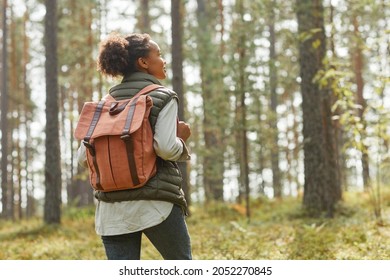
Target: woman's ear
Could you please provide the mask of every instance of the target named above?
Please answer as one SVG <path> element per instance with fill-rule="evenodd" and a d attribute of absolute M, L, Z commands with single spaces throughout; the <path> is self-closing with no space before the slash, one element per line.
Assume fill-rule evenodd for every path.
<path fill-rule="evenodd" d="M 141 57 L 137 59 L 137 62 L 140 67 L 144 69 L 147 69 L 148 67 L 148 65 L 145 59 Z"/>

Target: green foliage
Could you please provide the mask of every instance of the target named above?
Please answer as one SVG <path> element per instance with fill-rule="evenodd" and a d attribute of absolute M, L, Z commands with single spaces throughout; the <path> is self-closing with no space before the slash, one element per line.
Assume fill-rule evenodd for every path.
<path fill-rule="evenodd" d="M 329 245 L 335 243 L 336 237 L 331 232 L 327 231 L 322 232 L 322 234 L 318 234 L 323 228 L 325 224 L 322 224 L 318 226 L 314 223 L 315 224 L 308 225 L 304 224 L 303 226 L 296 229 L 294 242 L 290 248 L 291 250 L 289 258 L 294 259 L 320 259 L 324 260 L 329 259 L 335 259 L 335 254 L 334 256 L 333 251 Z M 306 246 L 308 242 L 310 242 L 310 246 Z M 303 250 L 301 249 L 306 248 Z"/>

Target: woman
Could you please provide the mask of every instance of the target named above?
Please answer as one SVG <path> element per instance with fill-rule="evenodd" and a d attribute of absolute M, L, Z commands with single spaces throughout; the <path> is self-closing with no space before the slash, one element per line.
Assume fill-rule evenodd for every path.
<path fill-rule="evenodd" d="M 160 88 L 147 94 L 153 99 L 153 106 L 149 120 L 154 131 L 154 148 L 158 157 L 157 164 L 157 174 L 147 182 L 146 186 L 136 189 L 106 193 L 95 191 L 95 196 L 98 200 L 95 219 L 96 229 L 97 234 L 101 235 L 108 259 L 140 259 L 142 233 L 145 234 L 160 253 L 164 259 L 192 259 L 190 239 L 184 217 L 187 206 L 181 186 L 182 179 L 176 161 L 186 160 L 190 158 L 185 142 L 191 133 L 188 124 L 177 121 L 178 105 L 178 98 L 176 93 L 166 88 Z M 160 84 L 159 80 L 166 79 L 166 62 L 161 56 L 159 45 L 153 41 L 148 34 L 132 34 L 126 37 L 114 33 L 101 43 L 98 58 L 98 69 L 103 75 L 115 77 L 123 77 L 122 82 L 110 89 L 109 93 L 117 100 L 130 98 L 145 87 L 151 84 Z"/>

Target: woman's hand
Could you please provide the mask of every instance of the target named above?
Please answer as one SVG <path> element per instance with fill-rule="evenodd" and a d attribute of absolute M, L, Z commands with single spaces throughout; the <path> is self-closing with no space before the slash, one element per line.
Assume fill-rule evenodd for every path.
<path fill-rule="evenodd" d="M 177 125 L 177 136 L 185 141 L 190 137 L 191 133 L 190 126 L 186 123 L 183 121 L 179 121 Z"/>

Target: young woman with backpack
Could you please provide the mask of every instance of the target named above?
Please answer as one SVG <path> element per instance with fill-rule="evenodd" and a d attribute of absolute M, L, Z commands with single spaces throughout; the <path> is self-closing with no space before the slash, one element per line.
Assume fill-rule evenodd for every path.
<path fill-rule="evenodd" d="M 187 205 L 181 186 L 182 178 L 176 162 L 191 159 L 185 143 L 191 132 L 188 124 L 178 120 L 178 98 L 176 93 L 166 88 L 159 88 L 147 94 L 152 98 L 153 104 L 149 118 L 153 131 L 153 145 L 157 158 L 157 173 L 142 187 L 133 189 L 110 192 L 95 191 L 95 196 L 98 200 L 95 217 L 95 230 L 101 236 L 108 259 L 123 259 L 136 260 L 141 258 L 141 243 L 142 233 L 146 236 L 160 253 L 164 259 L 178 259 L 187 260 L 192 259 L 190 239 L 185 220 Z M 110 89 L 109 94 L 118 101 L 131 98 L 148 85 L 155 84 L 161 85 L 160 80 L 166 79 L 166 63 L 162 56 L 158 44 L 152 40 L 148 34 L 133 34 L 126 36 L 113 34 L 101 43 L 97 63 L 99 71 L 104 75 L 116 78 L 122 77 L 122 81 Z M 85 146 L 81 145 L 78 152 L 79 156 L 79 161 L 85 165 Z"/>

